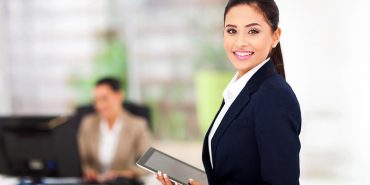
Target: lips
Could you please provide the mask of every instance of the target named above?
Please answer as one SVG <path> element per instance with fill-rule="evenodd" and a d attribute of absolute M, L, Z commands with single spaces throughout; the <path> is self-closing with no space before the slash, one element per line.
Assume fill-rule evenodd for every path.
<path fill-rule="evenodd" d="M 254 53 L 253 51 L 249 51 L 245 50 L 243 51 L 239 50 L 241 51 L 233 51 L 234 56 L 239 60 L 246 60 L 252 57 Z"/>

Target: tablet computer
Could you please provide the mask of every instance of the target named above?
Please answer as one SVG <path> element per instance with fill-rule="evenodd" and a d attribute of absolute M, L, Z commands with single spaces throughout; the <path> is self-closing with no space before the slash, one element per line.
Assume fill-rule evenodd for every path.
<path fill-rule="evenodd" d="M 141 167 L 151 172 L 156 173 L 160 171 L 167 174 L 171 181 L 179 183 L 185 185 L 187 185 L 190 178 L 200 182 L 204 185 L 208 185 L 207 177 L 204 171 L 186 163 L 177 159 L 154 148 L 150 148 L 145 153 L 137 162 L 136 164 Z"/>

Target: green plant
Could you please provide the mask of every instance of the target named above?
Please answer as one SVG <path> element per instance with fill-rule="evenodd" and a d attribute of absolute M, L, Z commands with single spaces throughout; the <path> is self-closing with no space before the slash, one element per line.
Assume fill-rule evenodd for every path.
<path fill-rule="evenodd" d="M 222 44 L 215 41 L 212 41 L 209 39 L 201 42 L 199 51 L 197 56 L 196 63 L 195 68 L 196 66 L 196 70 L 202 70 L 223 71 L 230 71 L 231 67 L 225 54 Z"/>
<path fill-rule="evenodd" d="M 194 80 L 195 80 L 197 117 L 198 125 L 201 132 L 204 135 L 209 127 L 222 102 L 222 93 L 227 84 L 231 78 L 233 73 L 229 63 L 227 60 L 222 44 L 209 41 L 203 43 L 197 62 L 197 71 Z"/>
<path fill-rule="evenodd" d="M 87 74 L 82 74 L 77 71 L 76 70 L 73 74 L 70 82 L 72 87 L 75 91 L 77 96 L 77 104 L 86 104 L 91 102 L 92 98 L 92 90 L 97 80 L 103 77 L 109 76 L 114 77 L 121 81 L 123 85 L 123 89 L 127 91 L 127 56 L 126 49 L 122 41 L 113 36 L 108 32 L 105 36 L 105 46 L 103 50 L 97 53 L 91 67 L 91 73 Z"/>

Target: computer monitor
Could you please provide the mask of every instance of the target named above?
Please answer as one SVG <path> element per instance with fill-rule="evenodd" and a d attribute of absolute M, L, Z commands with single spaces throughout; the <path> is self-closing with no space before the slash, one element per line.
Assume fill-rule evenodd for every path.
<path fill-rule="evenodd" d="M 76 143 L 76 140 L 73 135 L 74 131 L 64 125 L 56 126 L 52 124 L 52 120 L 55 120 L 56 116 L 33 116 L 31 117 L 0 117 L 0 138 L 0 158 L 4 163 L 0 167 L 0 173 L 3 173 L 14 176 L 25 176 L 37 178 L 42 177 L 70 177 L 74 176 L 77 177 L 81 175 L 81 171 Z"/>
<path fill-rule="evenodd" d="M 7 162 L 5 158 L 5 151 L 3 149 L 3 139 L 4 138 L 0 137 L 0 174 L 5 174 L 6 172 L 7 164 L 6 164 Z M 0 126 L 0 136 L 4 135 L 2 133 L 2 129 Z"/>

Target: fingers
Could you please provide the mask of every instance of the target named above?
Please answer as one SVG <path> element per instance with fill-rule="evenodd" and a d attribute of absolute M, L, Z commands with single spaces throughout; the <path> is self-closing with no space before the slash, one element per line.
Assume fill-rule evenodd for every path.
<path fill-rule="evenodd" d="M 132 170 L 127 170 L 123 171 L 118 175 L 129 178 L 133 178 L 136 177 L 137 174 Z"/>
<path fill-rule="evenodd" d="M 120 173 L 116 171 L 108 171 L 110 172 L 105 172 L 107 173 L 97 175 L 96 180 L 97 181 L 100 183 L 102 183 L 115 180 L 116 178 L 120 176 Z"/>
<path fill-rule="evenodd" d="M 167 174 L 163 174 L 163 173 L 159 171 L 159 172 L 155 174 L 156 179 L 163 185 L 173 185 L 173 184 L 170 180 Z"/>
<path fill-rule="evenodd" d="M 162 172 L 159 171 L 159 172 L 155 174 L 156 179 L 163 185 L 167 185 L 166 184 L 163 177 Z"/>
<path fill-rule="evenodd" d="M 189 179 L 189 185 L 203 185 L 201 183 L 196 181 L 192 179 Z"/>
<path fill-rule="evenodd" d="M 194 180 L 193 179 L 189 179 L 189 183 L 187 184 L 192 185 L 194 184 Z"/>
<path fill-rule="evenodd" d="M 172 183 L 169 178 L 167 174 L 164 174 L 164 178 L 166 183 L 166 185 L 172 185 Z"/>
<path fill-rule="evenodd" d="M 85 170 L 84 179 L 86 181 L 93 181 L 97 179 L 97 174 L 96 172 L 91 170 L 87 170 L 86 172 Z"/>
<path fill-rule="evenodd" d="M 105 180 L 106 181 L 110 181 L 116 179 L 118 177 L 118 173 L 114 172 L 110 172 L 106 174 L 103 176 L 104 181 Z"/>

